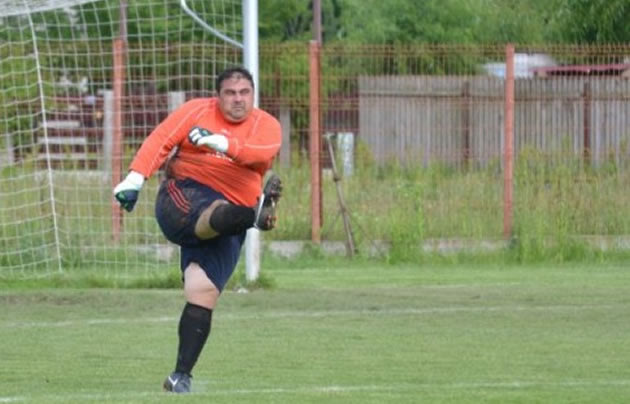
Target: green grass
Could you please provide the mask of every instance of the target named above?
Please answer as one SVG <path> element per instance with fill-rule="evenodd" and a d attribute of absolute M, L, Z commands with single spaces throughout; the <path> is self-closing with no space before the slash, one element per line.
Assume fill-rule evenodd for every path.
<path fill-rule="evenodd" d="M 0 402 L 55 403 L 115 402 L 124 403 L 184 402 L 191 403 L 555 403 L 625 403 L 630 401 L 630 274 L 625 264 L 599 264 L 508 266 L 496 264 L 385 265 L 368 261 L 354 263 L 340 259 L 323 259 L 292 265 L 281 260 L 263 270 L 274 285 L 247 293 L 226 292 L 215 312 L 211 338 L 193 374 L 194 395 L 177 398 L 160 392 L 160 383 L 174 365 L 177 321 L 183 301 L 179 290 L 43 288 L 0 288 L 0 359 Z"/>

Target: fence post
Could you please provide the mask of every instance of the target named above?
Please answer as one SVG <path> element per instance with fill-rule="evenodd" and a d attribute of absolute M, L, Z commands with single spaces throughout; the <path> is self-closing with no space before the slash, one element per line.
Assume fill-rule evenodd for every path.
<path fill-rule="evenodd" d="M 504 107 L 505 109 L 504 134 L 504 206 L 503 233 L 505 239 L 509 239 L 512 235 L 513 203 L 513 153 L 514 147 L 513 129 L 514 107 L 514 48 L 513 44 L 506 44 L 506 52 L 505 91 Z"/>
<path fill-rule="evenodd" d="M 341 156 L 341 160 L 343 169 L 343 177 L 349 177 L 353 175 L 354 167 L 354 132 L 342 132 L 337 134 L 337 147 L 340 152 Z"/>
<path fill-rule="evenodd" d="M 114 118 L 114 95 L 112 90 L 105 90 L 103 93 L 103 140 L 102 171 L 105 178 L 109 177 L 115 180 L 112 173 L 113 138 Z M 115 185 L 115 183 L 111 185 Z"/>
<path fill-rule="evenodd" d="M 124 39 L 115 39 L 113 50 L 114 55 L 113 80 L 113 130 L 111 163 L 112 171 L 112 185 L 116 185 L 122 179 L 122 160 L 123 148 L 122 143 L 123 139 L 123 104 L 124 92 L 125 70 L 125 51 L 126 45 Z M 120 206 L 114 199 L 112 202 L 112 224 L 113 240 L 118 242 L 120 238 L 120 233 L 122 229 L 122 211 Z"/>
<path fill-rule="evenodd" d="M 123 148 L 122 144 L 124 119 L 123 118 L 123 101 L 125 94 L 125 62 L 126 56 L 127 34 L 126 26 L 127 22 L 127 0 L 121 0 L 119 7 L 120 8 L 119 23 L 119 36 L 113 42 L 113 127 L 112 150 L 111 160 L 112 162 L 112 186 L 115 186 L 122 178 L 122 162 Z M 122 227 L 122 211 L 120 206 L 112 197 L 112 225 L 113 241 L 118 242 L 120 238 L 120 234 Z"/>
<path fill-rule="evenodd" d="M 462 114 L 463 138 L 463 158 L 464 168 L 467 169 L 470 167 L 471 148 L 471 118 L 470 120 L 472 104 L 470 85 L 470 81 L 466 80 L 463 84 L 462 96 L 463 108 Z"/>
<path fill-rule="evenodd" d="M 281 104 L 279 112 L 279 120 L 281 125 L 282 131 L 282 145 L 279 154 L 279 162 L 282 166 L 286 167 L 290 167 L 291 157 L 291 114 L 291 110 L 289 106 Z"/>
<path fill-rule="evenodd" d="M 168 113 L 170 114 L 186 102 L 186 95 L 184 91 L 172 91 L 168 92 L 167 99 L 167 103 Z"/>
<path fill-rule="evenodd" d="M 316 41 L 311 41 L 309 47 L 309 80 L 310 86 L 309 93 L 309 111 L 310 129 L 309 150 L 311 166 L 311 184 L 312 242 L 318 244 L 322 241 L 320 233 L 321 225 L 321 175 L 320 152 L 321 148 L 320 131 L 320 43 Z"/>
<path fill-rule="evenodd" d="M 583 152 L 584 166 L 585 168 L 590 164 L 591 160 L 591 104 L 592 99 L 591 84 L 587 78 L 584 83 L 583 98 L 583 126 L 584 124 L 583 133 Z"/>
<path fill-rule="evenodd" d="M 7 166 L 12 166 L 14 163 L 14 153 L 12 141 L 12 137 L 11 133 L 7 132 L 7 133 L 1 137 L 5 137 L 5 145 L 4 156 L 0 156 L 0 168 Z"/>

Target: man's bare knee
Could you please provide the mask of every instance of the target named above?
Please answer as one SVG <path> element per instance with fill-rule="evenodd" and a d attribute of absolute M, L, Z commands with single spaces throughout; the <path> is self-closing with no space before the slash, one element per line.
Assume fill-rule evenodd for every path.
<path fill-rule="evenodd" d="M 195 235 L 201 239 L 204 240 L 210 239 L 220 234 L 210 226 L 210 219 L 216 208 L 221 205 L 229 203 L 225 200 L 215 200 L 202 212 L 197 221 L 195 225 Z"/>
<path fill-rule="evenodd" d="M 189 303 L 195 304 L 208 309 L 214 309 L 221 292 L 208 277 L 202 268 L 198 264 L 193 262 L 184 270 L 184 291 L 186 299 Z"/>

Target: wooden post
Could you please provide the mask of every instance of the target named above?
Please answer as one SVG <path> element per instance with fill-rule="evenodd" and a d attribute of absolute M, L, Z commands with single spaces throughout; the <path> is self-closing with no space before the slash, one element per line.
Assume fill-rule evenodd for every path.
<path fill-rule="evenodd" d="M 463 158 L 464 166 L 467 170 L 470 166 L 471 148 L 471 118 L 470 120 L 472 104 L 470 88 L 470 82 L 466 80 L 463 84 L 462 97 L 463 108 L 462 112 L 463 138 Z"/>
<path fill-rule="evenodd" d="M 282 166 L 286 167 L 290 167 L 291 159 L 291 112 L 290 108 L 286 105 L 281 105 L 279 112 L 279 120 L 281 125 L 282 131 L 282 145 L 278 156 L 279 162 Z"/>
<path fill-rule="evenodd" d="M 321 178 L 320 155 L 321 146 L 320 135 L 320 62 L 319 58 L 320 50 L 320 44 L 316 41 L 311 41 L 309 48 L 309 62 L 310 66 L 309 79 L 310 86 L 309 107 L 310 130 L 309 151 L 311 166 L 311 186 L 312 242 L 318 244 L 321 242 Z"/>
<path fill-rule="evenodd" d="M 583 151 L 584 167 L 587 168 L 591 161 L 592 152 L 591 143 L 591 110 L 592 96 L 591 85 L 590 81 L 584 81 L 583 102 Z"/>
<path fill-rule="evenodd" d="M 505 111 L 504 134 L 505 141 L 504 148 L 504 208 L 503 233 L 505 239 L 510 239 L 512 235 L 513 205 L 513 151 L 514 147 L 513 129 L 514 107 L 514 46 L 509 43 L 506 47 L 505 97 L 504 102 Z"/>

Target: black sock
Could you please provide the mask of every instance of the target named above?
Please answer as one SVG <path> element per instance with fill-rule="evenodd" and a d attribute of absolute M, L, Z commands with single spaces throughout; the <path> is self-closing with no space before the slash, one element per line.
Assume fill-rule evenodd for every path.
<path fill-rule="evenodd" d="M 175 371 L 190 374 L 204 346 L 211 329 L 212 310 L 193 304 L 187 303 L 184 308 L 180 319 L 178 332 L 179 334 L 179 342 L 177 362 Z"/>
<path fill-rule="evenodd" d="M 222 235 L 236 235 L 241 233 L 253 226 L 255 218 L 255 212 L 252 208 L 228 203 L 218 206 L 213 212 L 210 218 L 210 226 L 217 232 Z"/>

